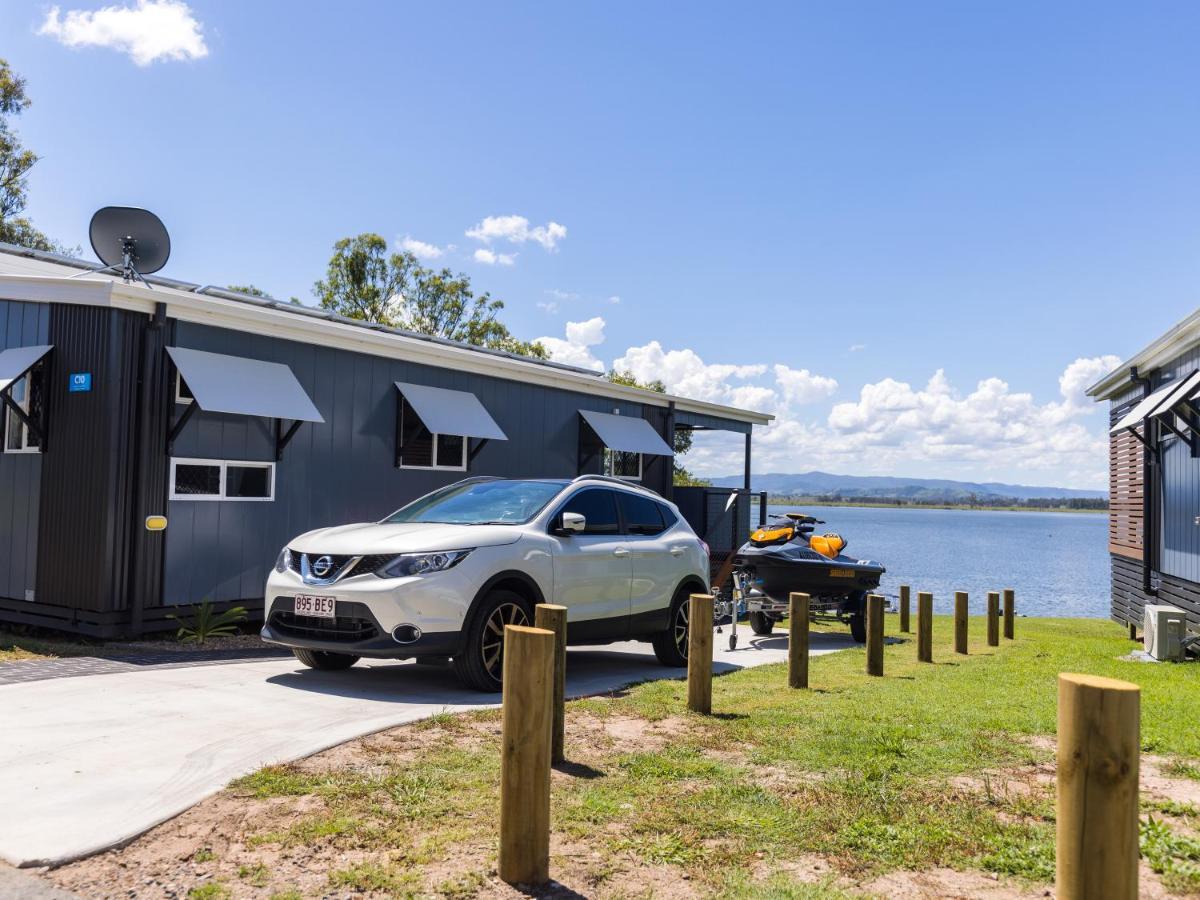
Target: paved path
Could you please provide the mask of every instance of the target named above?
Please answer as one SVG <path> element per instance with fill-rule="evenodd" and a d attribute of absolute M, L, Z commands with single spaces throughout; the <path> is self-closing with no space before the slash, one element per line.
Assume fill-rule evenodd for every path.
<path fill-rule="evenodd" d="M 498 705 L 498 697 L 460 689 L 449 669 L 390 662 L 362 663 L 346 672 L 326 673 L 307 670 L 290 658 L 198 666 L 168 666 L 98 675 L 63 677 L 0 686 L 0 794 L 6 814 L 0 816 L 0 857 L 17 866 L 54 865 L 120 845 L 214 793 L 236 778 L 269 764 L 295 760 L 360 736 L 446 711 L 460 711 Z M 604 693 L 634 682 L 680 676 L 680 670 L 658 666 L 647 644 L 630 643 L 569 651 L 568 692 L 572 697 Z M 719 672 L 786 660 L 786 639 L 782 633 L 761 638 L 739 628 L 740 648 L 728 651 L 725 635 L 717 635 L 714 669 Z M 813 634 L 812 654 L 823 654 L 853 646 L 848 635 Z"/>
<path fill-rule="evenodd" d="M 108 656 L 86 656 L 33 660 L 23 660 L 0 665 L 0 685 L 38 681 L 59 678 L 141 671 L 153 668 L 183 667 L 203 665 L 214 665 L 274 658 L 291 658 L 291 653 L 281 648 L 267 647 L 251 651 L 242 649 L 189 652 L 162 651 L 155 653 Z"/>

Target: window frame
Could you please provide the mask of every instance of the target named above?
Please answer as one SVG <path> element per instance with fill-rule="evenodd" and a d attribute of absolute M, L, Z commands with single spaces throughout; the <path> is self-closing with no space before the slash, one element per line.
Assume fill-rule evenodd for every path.
<path fill-rule="evenodd" d="M 640 452 L 636 453 L 638 461 L 638 472 L 636 476 L 628 475 L 617 475 L 613 473 L 614 467 L 612 463 L 615 459 L 616 454 L 630 454 L 634 451 L 619 451 L 605 446 L 602 461 L 603 474 L 618 479 L 635 483 L 640 483 L 644 476 L 644 454 Z"/>
<path fill-rule="evenodd" d="M 446 471 L 467 472 L 470 460 L 470 436 L 435 432 L 429 430 L 410 402 L 398 391 L 399 398 L 397 414 L 397 440 L 400 441 L 405 432 L 404 425 L 405 407 L 411 409 L 415 418 L 431 437 L 431 465 L 418 465 L 404 462 L 404 452 L 402 443 L 397 448 L 398 468 L 404 470 L 431 471 Z M 461 437 L 463 447 L 461 465 L 443 465 L 439 463 L 439 445 L 438 437 Z"/>
<path fill-rule="evenodd" d="M 275 461 L 247 460 L 233 460 L 202 458 L 171 457 L 169 476 L 169 501 L 221 502 L 273 502 L 275 498 L 277 467 Z M 227 496 L 227 470 L 229 466 L 244 468 L 261 468 L 270 470 L 270 496 L 257 497 Z M 181 494 L 176 491 L 176 478 L 177 468 L 180 464 L 185 465 L 215 467 L 219 469 L 219 485 L 217 494 Z"/>
<path fill-rule="evenodd" d="M 8 387 L 9 399 L 18 406 L 27 417 L 32 418 L 30 407 L 33 393 L 31 379 L 36 371 L 43 380 L 42 388 L 43 394 L 43 409 L 45 402 L 45 386 L 41 360 Z M 29 430 L 25 423 L 17 419 L 15 426 L 21 437 L 21 446 L 17 448 L 8 448 L 9 426 L 13 424 L 10 417 L 15 417 L 6 403 L 0 402 L 0 411 L 4 416 L 3 443 L 0 447 L 0 452 L 11 454 L 42 454 L 42 446 L 29 446 Z M 13 396 L 13 391 L 19 383 L 25 385 L 24 401 L 17 401 Z"/>
<path fill-rule="evenodd" d="M 194 403 L 194 396 L 190 397 L 184 396 L 182 391 L 185 384 L 180 371 L 176 368 L 174 374 L 174 403 L 179 404 L 186 405 Z"/>

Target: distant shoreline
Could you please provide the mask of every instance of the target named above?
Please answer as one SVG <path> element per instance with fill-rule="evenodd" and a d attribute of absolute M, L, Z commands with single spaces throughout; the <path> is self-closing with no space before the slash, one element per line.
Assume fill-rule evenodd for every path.
<path fill-rule="evenodd" d="M 768 496 L 768 506 L 843 507 L 860 508 L 940 510 L 1022 512 L 1041 513 L 1045 512 L 1083 514 L 1107 514 L 1109 509 L 1094 509 L 1063 507 L 1037 507 L 1001 505 L 935 504 L 874 502 L 868 501 L 839 501 L 817 500 L 800 497 L 785 497 L 775 498 Z"/>

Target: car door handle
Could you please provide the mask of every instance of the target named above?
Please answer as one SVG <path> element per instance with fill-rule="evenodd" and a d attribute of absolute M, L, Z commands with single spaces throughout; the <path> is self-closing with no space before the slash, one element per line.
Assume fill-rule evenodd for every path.
<path fill-rule="evenodd" d="M 623 548 L 618 548 L 613 551 L 613 556 L 621 558 L 628 557 L 630 550 Z"/>
<path fill-rule="evenodd" d="M 677 546 L 670 548 L 670 552 L 672 556 L 681 556 L 686 552 L 686 548 Z"/>

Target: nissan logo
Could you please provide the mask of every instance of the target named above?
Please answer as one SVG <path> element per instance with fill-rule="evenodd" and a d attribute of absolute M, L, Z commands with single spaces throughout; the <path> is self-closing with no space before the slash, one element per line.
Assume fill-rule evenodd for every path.
<path fill-rule="evenodd" d="M 330 574 L 334 567 L 333 559 L 329 555 L 325 555 L 318 558 L 311 563 L 311 570 L 312 574 L 319 578 L 324 578 Z"/>

